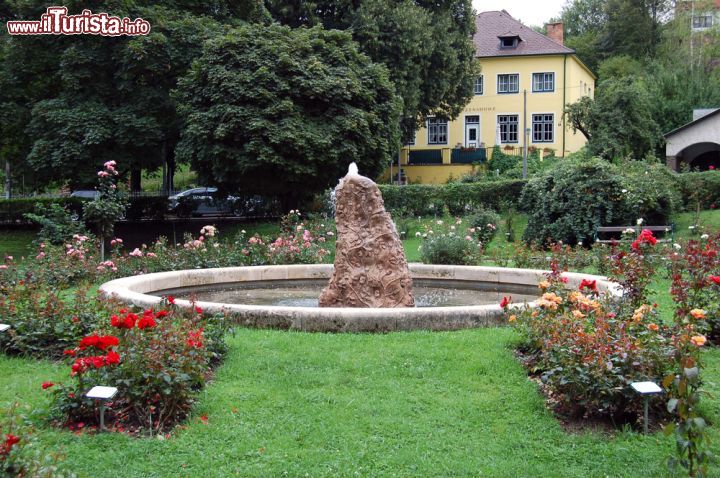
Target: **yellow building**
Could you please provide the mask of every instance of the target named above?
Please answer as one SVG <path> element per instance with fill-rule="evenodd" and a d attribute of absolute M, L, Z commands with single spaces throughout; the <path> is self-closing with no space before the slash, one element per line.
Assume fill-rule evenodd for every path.
<path fill-rule="evenodd" d="M 585 96 L 592 97 L 596 77 L 577 57 L 573 50 L 563 45 L 563 24 L 547 24 L 548 36 L 543 35 L 517 21 L 504 10 L 479 13 L 476 19 L 477 32 L 473 38 L 482 73 L 475 81 L 475 95 L 458 118 L 450 122 L 439 118 L 427 118 L 424 126 L 417 131 L 413 143 L 403 148 L 400 158 L 404 175 L 410 183 L 444 183 L 451 177 L 457 178 L 471 171 L 474 164 L 482 163 L 491 156 L 493 146 L 497 145 L 510 154 L 522 155 L 524 147 L 539 149 L 546 155 L 552 150 L 557 157 L 576 151 L 587 142 L 581 132 L 574 132 L 563 115 L 564 105 L 573 103 Z"/>

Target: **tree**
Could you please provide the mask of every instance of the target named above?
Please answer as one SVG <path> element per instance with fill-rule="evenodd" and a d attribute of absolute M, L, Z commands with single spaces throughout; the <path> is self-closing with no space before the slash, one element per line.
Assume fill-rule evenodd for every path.
<path fill-rule="evenodd" d="M 605 10 L 606 0 L 576 0 L 567 2 L 562 11 L 561 18 L 564 24 L 566 45 L 575 50 L 578 56 L 592 71 L 596 71 L 603 56 L 599 49 L 599 39 L 607 21 L 607 14 Z"/>
<path fill-rule="evenodd" d="M 577 103 L 567 107 L 566 112 L 569 121 L 573 128 L 582 132 L 588 139 L 588 148 L 590 153 L 607 159 L 620 158 L 643 159 L 648 153 L 654 153 L 661 140 L 662 135 L 660 127 L 654 117 L 655 107 L 647 87 L 643 80 L 632 77 L 605 80 L 598 86 L 595 100 L 584 98 Z"/>
<path fill-rule="evenodd" d="M 473 83 L 478 71 L 471 39 L 475 31 L 475 18 L 470 0 L 390 0 L 375 0 L 305 1 L 267 0 L 265 4 L 272 17 L 283 24 L 295 27 L 306 25 L 322 25 L 326 28 L 348 30 L 374 62 L 385 64 L 403 104 L 402 120 L 403 140 L 409 140 L 428 114 L 451 119 L 456 117 L 473 96 Z"/>
<path fill-rule="evenodd" d="M 93 183 L 95 163 L 100 159 L 117 161 L 122 165 L 121 176 L 131 175 L 133 189 L 140 189 L 140 172 L 156 170 L 165 163 L 174 168 L 174 149 L 179 137 L 180 123 L 170 91 L 176 86 L 178 76 L 186 72 L 194 58 L 200 54 L 205 39 L 225 30 L 217 18 L 230 23 L 238 21 L 236 9 L 243 10 L 248 18 L 255 18 L 261 6 L 256 0 L 242 2 L 218 1 L 211 4 L 190 0 L 166 0 L 151 7 L 143 7 L 130 0 L 119 5 L 115 2 L 96 2 L 92 5 L 72 1 L 66 4 L 72 14 L 89 7 L 95 12 L 106 11 L 118 16 L 141 17 L 151 22 L 152 30 L 148 36 L 110 38 L 85 35 L 68 37 L 51 36 L 0 38 L 0 104 L 13 114 L 0 117 L 0 154 L 11 161 L 15 170 L 33 171 L 34 186 L 68 182 L 72 187 L 87 186 Z M 46 7 L 38 2 L 19 2 L 12 2 L 13 19 L 38 19 Z"/>
<path fill-rule="evenodd" d="M 328 31 L 320 27 L 291 29 L 277 25 L 265 26 L 255 24 L 242 26 L 206 43 L 203 55 L 195 62 L 190 72 L 180 81 L 177 96 L 186 123 L 177 149 L 179 157 L 191 161 L 202 179 L 225 190 L 281 196 L 288 207 L 335 183 L 346 171 L 349 163 L 355 161 L 364 175 L 373 176 L 380 173 L 399 146 L 399 127 L 400 105 L 385 67 L 372 63 L 368 57 L 360 52 L 348 32 Z"/>
<path fill-rule="evenodd" d="M 600 39 L 600 46 L 607 56 L 618 54 L 624 54 L 642 60 L 653 57 L 661 39 L 661 28 L 672 8 L 671 2 L 667 0 L 608 0 L 606 5 L 607 21 Z"/>
<path fill-rule="evenodd" d="M 619 55 L 608 58 L 608 59 L 599 64 L 597 71 L 598 75 L 601 80 L 612 79 L 617 79 L 629 77 L 644 77 L 646 73 L 644 65 L 639 61 L 627 55 Z"/>

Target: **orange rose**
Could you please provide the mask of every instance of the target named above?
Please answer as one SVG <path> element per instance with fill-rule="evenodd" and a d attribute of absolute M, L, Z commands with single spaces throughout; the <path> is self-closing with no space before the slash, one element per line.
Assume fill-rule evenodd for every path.
<path fill-rule="evenodd" d="M 651 323 L 647 325 L 647 328 L 652 331 L 657 331 L 659 330 L 659 326 L 658 325 L 654 323 Z"/>
<path fill-rule="evenodd" d="M 698 320 L 704 319 L 706 318 L 705 311 L 701 309 L 694 309 L 690 311 L 690 315 L 694 318 Z"/>
<path fill-rule="evenodd" d="M 539 288 L 544 290 L 550 287 L 550 283 L 548 281 L 544 280 L 538 284 L 538 286 Z"/>
<path fill-rule="evenodd" d="M 517 319 L 516 315 L 511 315 L 508 320 L 511 323 L 516 321 Z"/>
<path fill-rule="evenodd" d="M 703 335 L 696 335 L 691 338 L 691 342 L 696 346 L 699 347 L 703 346 L 706 342 L 707 340 L 705 336 Z"/>

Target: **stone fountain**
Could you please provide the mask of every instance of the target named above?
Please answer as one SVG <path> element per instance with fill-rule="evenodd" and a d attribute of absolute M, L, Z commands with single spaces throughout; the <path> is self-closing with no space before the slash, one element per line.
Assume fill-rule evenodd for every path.
<path fill-rule="evenodd" d="M 380 308 L 414 307 L 412 280 L 401 242 L 392 219 L 385 209 L 383 200 L 377 185 L 369 178 L 359 175 L 356 164 L 352 163 L 346 176 L 342 178 L 336 189 L 336 223 L 338 234 L 333 274 L 328 285 L 323 291 L 319 300 L 320 307 L 355 307 Z"/>
<path fill-rule="evenodd" d="M 399 238 L 376 185 L 369 179 L 359 175 L 354 163 L 336 189 L 338 235 L 335 264 L 287 265 L 184 270 L 155 273 L 117 279 L 101 285 L 100 292 L 124 303 L 142 307 L 153 307 L 160 303 L 163 296 L 174 295 L 176 306 L 185 307 L 200 306 L 207 313 L 226 313 L 241 326 L 322 332 L 383 332 L 417 330 L 453 330 L 504 324 L 504 310 L 498 305 L 503 295 L 512 295 L 516 300 L 512 307 L 535 306 L 533 300 L 539 295 L 537 285 L 549 271 L 493 267 L 415 264 L 407 264 Z M 568 288 L 577 288 L 583 279 L 596 280 L 598 289 L 613 296 L 621 295 L 621 287 L 603 277 L 577 273 L 564 273 Z M 437 302 L 427 299 L 445 295 L 453 297 L 453 301 Z M 289 299 L 299 288 L 306 294 L 299 299 Z M 197 294 L 198 300 L 193 304 L 188 298 Z"/>

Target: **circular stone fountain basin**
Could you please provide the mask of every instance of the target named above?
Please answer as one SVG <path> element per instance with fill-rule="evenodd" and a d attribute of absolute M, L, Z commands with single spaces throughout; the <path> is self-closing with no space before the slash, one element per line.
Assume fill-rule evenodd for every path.
<path fill-rule="evenodd" d="M 332 274 L 333 264 L 286 265 L 187 270 L 147 274 L 113 280 L 102 285 L 100 292 L 124 303 L 144 307 L 154 307 L 162 300 L 162 296 L 171 294 L 204 297 L 211 300 L 197 300 L 196 305 L 209 313 L 229 313 L 237 324 L 250 327 L 287 329 L 317 332 L 383 332 L 424 329 L 437 331 L 502 325 L 504 313 L 498 302 L 503 295 L 512 295 L 515 299 L 514 307 L 524 306 L 517 299 L 525 300 L 528 306 L 533 307 L 532 297 L 539 296 L 538 284 L 549 271 L 492 267 L 410 264 L 410 271 L 420 290 L 427 284 L 438 290 L 480 291 L 477 303 L 473 303 L 471 291 L 463 300 L 466 305 L 432 306 L 409 308 L 319 308 L 308 302 L 302 307 L 302 301 L 289 305 L 281 299 L 273 305 L 259 303 L 275 286 L 303 288 L 314 286 L 319 290 Z M 617 296 L 621 294 L 619 286 L 603 277 L 577 273 L 565 273 L 568 288 L 577 288 L 583 279 L 597 280 L 598 290 Z M 217 291 L 240 290 L 234 303 L 214 300 L 212 294 Z M 176 305 L 188 308 L 191 304 L 189 299 L 176 298 Z M 242 300 L 243 294 L 251 299 Z"/>

